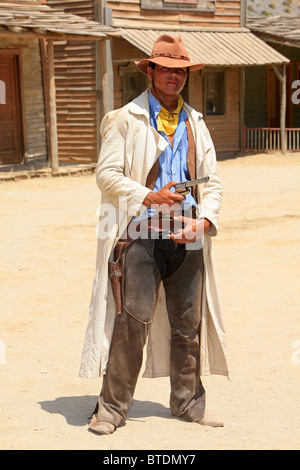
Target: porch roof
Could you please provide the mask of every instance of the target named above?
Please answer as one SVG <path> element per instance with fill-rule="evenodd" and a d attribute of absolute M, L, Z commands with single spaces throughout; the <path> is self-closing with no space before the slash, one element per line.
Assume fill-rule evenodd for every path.
<path fill-rule="evenodd" d="M 38 38 L 75 40 L 90 40 L 109 39 L 120 35 L 117 30 L 80 16 L 67 13 L 63 11 L 38 2 L 31 2 L 30 6 L 28 2 L 8 3 L 10 2 L 0 2 L 0 37 L 10 37 L 14 35 L 23 38 Z"/>
<path fill-rule="evenodd" d="M 272 17 L 255 17 L 247 19 L 247 26 L 259 37 L 270 42 L 278 43 L 284 45 L 296 47 L 300 47 L 300 16 L 274 16 Z"/>
<path fill-rule="evenodd" d="M 143 29 L 127 28 L 120 28 L 121 37 L 150 57 L 153 44 L 160 35 L 168 33 L 174 36 L 180 35 L 189 53 L 191 62 L 201 62 L 208 66 L 216 67 L 225 66 L 253 66 L 288 63 L 289 59 L 282 55 L 253 34 L 249 29 L 245 28 L 212 29 L 204 28 L 181 27 L 169 29 L 146 29 L 144 26 Z"/>

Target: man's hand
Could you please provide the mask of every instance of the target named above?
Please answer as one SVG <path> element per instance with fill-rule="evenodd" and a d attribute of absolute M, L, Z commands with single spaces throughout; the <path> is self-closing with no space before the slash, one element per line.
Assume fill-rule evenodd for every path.
<path fill-rule="evenodd" d="M 170 239 L 177 243 L 181 244 L 190 243 L 200 238 L 211 229 L 211 222 L 207 219 L 196 219 L 180 216 L 176 216 L 178 217 L 174 217 L 175 227 L 181 223 L 183 225 L 183 229 L 175 234 L 173 233 L 170 234 Z"/>
<path fill-rule="evenodd" d="M 169 213 L 172 209 L 172 206 L 176 205 L 180 205 L 185 198 L 181 194 L 174 192 L 170 192 L 170 189 L 179 183 L 171 181 L 158 191 L 154 193 L 155 192 L 150 192 L 146 197 L 143 202 L 146 207 L 150 207 L 159 212 Z"/>

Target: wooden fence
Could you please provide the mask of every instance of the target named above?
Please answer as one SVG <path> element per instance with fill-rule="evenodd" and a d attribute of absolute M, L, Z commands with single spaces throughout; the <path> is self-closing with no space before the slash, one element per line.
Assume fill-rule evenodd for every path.
<path fill-rule="evenodd" d="M 244 126 L 244 150 L 252 150 L 277 151 L 281 150 L 281 128 L 250 127 Z M 300 151 L 300 128 L 286 128 L 286 143 L 288 151 Z"/>

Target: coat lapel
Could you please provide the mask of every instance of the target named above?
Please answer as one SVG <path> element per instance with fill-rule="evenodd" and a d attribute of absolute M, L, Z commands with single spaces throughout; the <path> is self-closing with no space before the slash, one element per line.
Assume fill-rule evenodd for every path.
<path fill-rule="evenodd" d="M 129 112 L 136 117 L 139 116 L 140 126 L 138 134 L 137 132 L 136 141 L 134 147 L 134 153 L 132 158 L 131 177 L 142 184 L 146 185 L 147 177 L 154 164 L 158 159 L 161 153 L 164 151 L 168 144 L 166 140 L 151 126 L 149 115 L 149 109 L 148 92 L 147 90 L 129 104 Z"/>

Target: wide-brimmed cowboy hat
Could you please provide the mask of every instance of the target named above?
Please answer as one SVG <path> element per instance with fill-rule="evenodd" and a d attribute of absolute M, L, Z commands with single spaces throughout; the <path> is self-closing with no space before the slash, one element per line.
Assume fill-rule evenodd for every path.
<path fill-rule="evenodd" d="M 150 63 L 154 63 L 169 68 L 183 68 L 188 67 L 190 71 L 199 70 L 203 68 L 205 64 L 199 63 L 192 63 L 189 58 L 188 54 L 180 37 L 174 37 L 165 33 L 159 37 L 154 43 L 151 55 L 149 59 L 143 59 L 140 61 L 134 61 L 137 66 L 143 73 L 147 74 L 147 69 Z"/>

